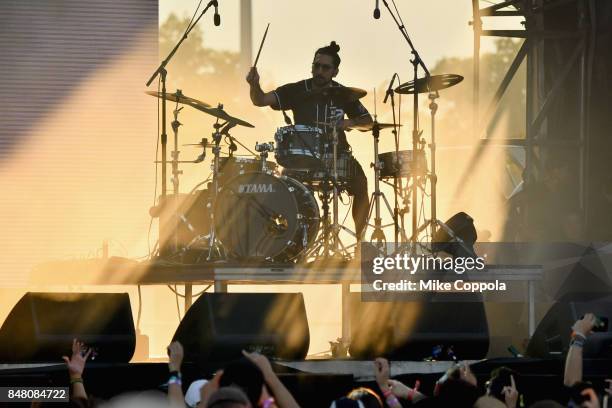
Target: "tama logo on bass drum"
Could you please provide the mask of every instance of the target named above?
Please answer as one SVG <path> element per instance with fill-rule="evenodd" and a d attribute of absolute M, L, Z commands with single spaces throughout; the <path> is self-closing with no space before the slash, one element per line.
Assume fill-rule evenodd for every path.
<path fill-rule="evenodd" d="M 239 186 L 238 193 L 274 193 L 273 185 L 271 184 L 240 184 Z"/>

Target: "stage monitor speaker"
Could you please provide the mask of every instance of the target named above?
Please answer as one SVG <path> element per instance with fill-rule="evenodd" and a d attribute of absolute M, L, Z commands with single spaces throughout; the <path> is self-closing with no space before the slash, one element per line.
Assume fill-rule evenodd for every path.
<path fill-rule="evenodd" d="M 70 356 L 73 338 L 77 338 L 93 348 L 96 362 L 129 362 L 135 350 L 135 332 L 130 301 L 127 293 L 42 293 L 28 292 L 15 305 L 0 329 L 0 361 L 9 362 L 60 362 L 63 355 Z"/>
<path fill-rule="evenodd" d="M 586 300 L 585 294 L 571 294 L 556 303 L 551 307 L 537 327 L 529 342 L 526 354 L 531 357 L 543 358 L 558 357 L 564 357 L 569 348 L 571 329 L 574 323 L 587 313 L 592 313 L 598 316 L 612 318 L 612 296 L 594 298 L 591 293 L 590 300 Z M 609 326 L 607 332 L 595 332 L 589 335 L 583 350 L 583 358 L 612 358 L 612 333 Z"/>
<path fill-rule="evenodd" d="M 188 310 L 175 333 L 174 338 L 183 344 L 185 352 L 185 361 L 200 363 L 207 361 L 224 361 L 241 357 L 241 350 L 257 351 L 270 357 L 276 357 L 284 359 L 304 359 L 309 347 L 309 330 L 302 293 L 204 293 Z"/>
<path fill-rule="evenodd" d="M 352 357 L 362 359 L 371 359 L 381 356 L 401 360 L 422 360 L 433 356 L 436 360 L 462 359 L 480 359 L 486 357 L 489 346 L 489 331 L 484 306 L 479 296 L 474 296 L 474 301 L 427 301 L 362 302 L 359 292 L 351 295 L 351 340 L 349 352 Z"/>

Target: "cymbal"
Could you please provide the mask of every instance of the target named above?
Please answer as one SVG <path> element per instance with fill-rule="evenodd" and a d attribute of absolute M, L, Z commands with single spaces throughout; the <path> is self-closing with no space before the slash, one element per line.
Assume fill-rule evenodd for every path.
<path fill-rule="evenodd" d="M 373 129 L 375 124 L 377 124 L 380 130 L 384 129 L 393 128 L 394 124 L 392 123 L 387 123 L 371 122 L 371 123 L 359 125 L 352 126 L 347 129 L 352 130 L 358 130 L 363 132 L 367 132 Z M 332 127 L 335 125 L 332 123 L 319 121 L 315 121 L 315 124 L 323 126 Z M 396 126 L 401 126 L 403 125 L 394 125 Z"/>
<path fill-rule="evenodd" d="M 195 108 L 199 110 L 222 120 L 233 123 L 239 125 L 251 128 L 254 128 L 255 126 L 243 120 L 236 117 L 230 115 L 223 109 L 222 105 L 213 108 L 209 107 L 200 107 L 191 105 Z"/>
<path fill-rule="evenodd" d="M 395 92 L 401 94 L 428 93 L 433 92 L 454 86 L 463 80 L 463 76 L 452 74 L 442 74 L 416 79 L 416 86 L 414 81 L 410 81 L 402 84 L 395 88 Z"/>
<path fill-rule="evenodd" d="M 340 86 L 332 86 L 318 89 L 312 89 L 306 92 L 306 99 L 332 99 L 336 103 L 343 103 L 355 101 L 367 95 L 367 91 L 359 88 Z"/>
<path fill-rule="evenodd" d="M 166 99 L 170 101 L 175 102 L 192 105 L 207 107 L 211 107 L 211 105 L 193 98 L 185 96 L 178 90 L 174 93 L 166 93 Z M 162 93 L 154 91 L 145 91 L 146 94 L 160 98 L 162 98 Z"/>
<path fill-rule="evenodd" d="M 167 99 L 174 102 L 182 103 L 222 120 L 246 127 L 254 128 L 255 126 L 241 119 L 229 115 L 222 107 L 223 106 L 213 107 L 206 103 L 193 98 L 188 97 L 179 92 L 174 93 L 166 93 Z M 144 93 L 160 98 L 162 97 L 161 92 L 151 91 L 147 91 Z"/>
<path fill-rule="evenodd" d="M 215 145 L 210 143 L 205 144 L 201 143 L 193 143 L 191 144 L 184 144 L 181 146 L 194 146 L 206 148 L 211 148 L 215 147 Z"/>
<path fill-rule="evenodd" d="M 358 131 L 367 132 L 373 130 L 374 126 L 376 125 L 380 130 L 384 129 L 393 128 L 398 125 L 398 127 L 403 126 L 398 124 L 396 125 L 392 124 L 394 123 L 384 123 L 373 122 L 363 125 L 356 125 L 351 127 L 351 129 L 360 130 Z"/>

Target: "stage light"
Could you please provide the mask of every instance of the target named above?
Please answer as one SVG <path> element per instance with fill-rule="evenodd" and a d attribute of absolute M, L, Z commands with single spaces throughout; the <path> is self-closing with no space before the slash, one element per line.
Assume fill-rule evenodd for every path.
<path fill-rule="evenodd" d="M 474 219 L 464 212 L 459 212 L 445 222 L 438 222 L 438 228 L 432 239 L 432 250 L 435 252 L 445 252 L 454 257 L 477 257 L 473 247 L 477 239 L 477 233 L 474 224 Z"/>

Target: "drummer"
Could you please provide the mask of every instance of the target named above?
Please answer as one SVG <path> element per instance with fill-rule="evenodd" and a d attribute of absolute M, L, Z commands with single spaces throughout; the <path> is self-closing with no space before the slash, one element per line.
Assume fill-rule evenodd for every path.
<path fill-rule="evenodd" d="M 250 86 L 250 97 L 254 106 L 269 106 L 276 110 L 292 110 L 295 124 L 321 127 L 320 123 L 330 123 L 334 118 L 330 117 L 330 107 L 331 100 L 322 98 L 308 98 L 308 93 L 313 90 L 342 85 L 332 79 L 338 75 L 341 58 L 338 54 L 340 48 L 333 40 L 330 45 L 318 49 L 315 53 L 311 70 L 312 78 L 284 85 L 271 92 L 264 92 L 260 85 L 260 78 L 256 68 L 251 68 L 246 79 Z M 349 194 L 355 196 L 352 211 L 357 236 L 360 237 L 366 225 L 369 206 L 369 198 L 367 188 L 367 180 L 362 168 L 355 158 L 351 154 L 351 161 L 355 172 L 349 183 L 347 190 Z M 344 113 L 338 124 L 339 129 L 338 136 L 338 151 L 350 155 L 351 148 L 347 141 L 344 130 L 360 125 L 365 125 L 372 122 L 372 118 L 366 108 L 357 99 L 353 101 L 334 101 L 336 106 Z"/>

